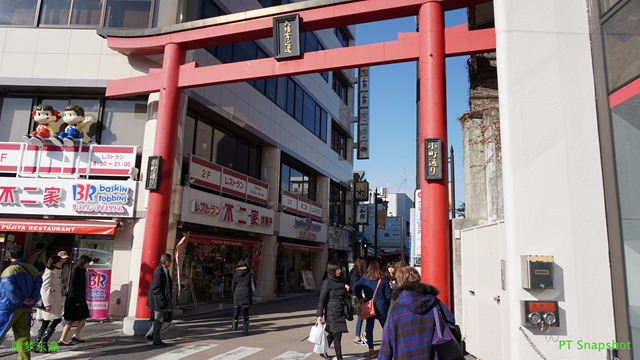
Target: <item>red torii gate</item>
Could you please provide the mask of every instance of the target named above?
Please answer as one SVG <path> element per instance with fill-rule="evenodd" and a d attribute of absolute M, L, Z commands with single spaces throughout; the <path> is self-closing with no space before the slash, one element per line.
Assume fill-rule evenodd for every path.
<path fill-rule="evenodd" d="M 119 32 L 102 28 L 110 48 L 127 55 L 143 55 L 164 54 L 162 69 L 150 69 L 149 75 L 108 81 L 106 92 L 107 97 L 119 97 L 160 92 L 155 142 L 153 154 L 163 158 L 158 191 L 150 191 L 142 253 L 139 290 L 136 312 L 136 318 L 148 318 L 146 302 L 153 271 L 166 247 L 170 204 L 173 184 L 169 180 L 173 175 L 180 93 L 182 89 L 250 80 L 411 61 L 418 61 L 420 105 L 419 110 L 419 173 L 422 177 L 420 184 L 423 196 L 421 211 L 422 240 L 421 244 L 422 279 L 438 288 L 441 300 L 450 306 L 450 262 L 448 192 L 448 177 L 445 169 L 441 180 L 424 181 L 425 167 L 424 139 L 437 138 L 442 139 L 443 159 L 447 148 L 445 71 L 445 57 L 495 51 L 495 29 L 468 31 L 466 25 L 444 29 L 444 12 L 485 3 L 491 0 L 355 0 L 313 8 L 303 2 L 269 8 L 271 13 L 248 11 L 239 21 L 237 14 L 217 17 L 215 25 L 196 28 L 185 28 L 185 24 L 178 24 L 173 28 L 156 34 L 149 30 Z M 296 13 L 300 15 L 302 30 L 309 31 L 418 15 L 418 33 L 399 33 L 398 40 L 380 43 L 304 53 L 301 58 L 279 61 L 269 58 L 201 67 L 194 63 L 184 64 L 186 50 L 272 37 L 273 17 Z M 193 26 L 201 25 L 202 21 L 193 22 Z"/>

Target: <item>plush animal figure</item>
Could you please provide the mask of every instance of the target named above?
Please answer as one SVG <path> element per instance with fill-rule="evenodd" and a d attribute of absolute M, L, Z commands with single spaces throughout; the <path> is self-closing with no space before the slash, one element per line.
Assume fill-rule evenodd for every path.
<path fill-rule="evenodd" d="M 23 138 L 27 143 L 39 146 L 43 146 L 44 140 L 50 138 L 53 134 L 54 130 L 50 123 L 56 122 L 60 119 L 59 111 L 53 109 L 52 105 L 40 104 L 36 108 L 32 113 L 34 121 L 39 124 L 35 131 L 30 134 L 23 136 Z"/>
<path fill-rule="evenodd" d="M 64 146 L 70 147 L 74 145 L 74 141 L 82 138 L 81 130 L 88 124 L 95 121 L 94 117 L 90 115 L 86 116 L 84 110 L 81 106 L 70 104 L 64 109 L 62 118 L 67 127 L 61 127 L 63 130 L 58 133 L 56 137 L 52 137 L 51 140 L 55 145 L 62 146 L 64 143 Z"/>

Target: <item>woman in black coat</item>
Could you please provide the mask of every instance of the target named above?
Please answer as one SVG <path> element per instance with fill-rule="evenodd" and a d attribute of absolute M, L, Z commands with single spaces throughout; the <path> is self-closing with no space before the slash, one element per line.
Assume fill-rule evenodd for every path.
<path fill-rule="evenodd" d="M 343 333 L 348 333 L 344 311 L 346 294 L 350 286 L 345 284 L 341 265 L 338 261 L 330 261 L 327 266 L 327 277 L 323 282 L 321 289 L 317 310 L 317 321 L 322 323 L 323 315 L 326 321 L 326 327 L 325 329 L 328 333 L 327 338 L 329 347 L 333 341 L 337 359 L 342 360 L 341 338 Z M 325 359 L 329 359 L 328 353 L 319 355 Z"/>
<path fill-rule="evenodd" d="M 64 326 L 60 340 L 58 345 L 72 345 L 66 339 L 74 322 L 77 321 L 75 333 L 72 337 L 72 341 L 81 343 L 86 342 L 80 336 L 80 332 L 86 323 L 86 319 L 90 316 L 88 306 L 86 300 L 86 269 L 90 266 L 91 258 L 86 255 L 81 255 L 71 273 L 70 285 L 66 295 L 63 317 L 66 322 Z"/>
<path fill-rule="evenodd" d="M 240 311 L 242 309 L 244 318 L 243 327 L 243 335 L 248 335 L 249 317 L 249 308 L 252 304 L 252 272 L 248 265 L 248 263 L 241 259 L 237 264 L 232 283 L 232 289 L 234 309 L 232 328 L 232 330 L 237 330 Z"/>

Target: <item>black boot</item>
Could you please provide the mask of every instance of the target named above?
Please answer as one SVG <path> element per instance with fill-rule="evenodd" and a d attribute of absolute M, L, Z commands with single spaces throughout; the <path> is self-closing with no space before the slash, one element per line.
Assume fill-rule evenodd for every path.
<path fill-rule="evenodd" d="M 242 334 L 245 336 L 249 335 L 248 331 L 249 327 L 249 321 L 244 321 L 243 324 L 243 330 Z"/>
<path fill-rule="evenodd" d="M 42 340 L 43 342 L 44 335 L 45 337 L 46 329 L 48 328 L 50 321 L 46 320 L 40 320 L 41 324 L 41 325 L 36 336 L 36 338 L 33 344 L 34 346 L 34 352 L 40 352 L 38 345 Z"/>
<path fill-rule="evenodd" d="M 232 323 L 232 331 L 236 331 L 238 328 L 238 320 L 236 319 L 234 319 Z"/>

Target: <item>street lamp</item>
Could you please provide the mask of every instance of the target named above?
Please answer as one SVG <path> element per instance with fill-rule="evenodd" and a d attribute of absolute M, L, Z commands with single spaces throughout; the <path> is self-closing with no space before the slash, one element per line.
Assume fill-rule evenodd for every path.
<path fill-rule="evenodd" d="M 376 186 L 374 193 L 374 258 L 377 259 L 378 255 L 378 207 L 377 209 L 378 203 L 378 195 L 377 188 Z"/>

